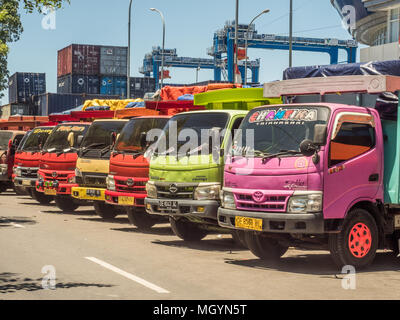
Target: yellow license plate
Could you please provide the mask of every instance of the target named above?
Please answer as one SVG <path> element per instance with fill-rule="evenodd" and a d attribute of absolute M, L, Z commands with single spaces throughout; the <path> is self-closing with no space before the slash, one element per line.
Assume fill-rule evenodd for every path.
<path fill-rule="evenodd" d="M 132 197 L 127 197 L 122 196 L 118 197 L 118 204 L 123 205 L 134 205 L 134 198 Z"/>
<path fill-rule="evenodd" d="M 31 181 L 29 180 L 23 180 L 22 183 L 23 186 L 31 186 Z"/>
<path fill-rule="evenodd" d="M 235 219 L 235 227 L 240 228 L 258 231 L 262 231 L 263 221 L 262 219 L 258 219 L 252 218 L 242 217 L 236 216 Z"/>
<path fill-rule="evenodd" d="M 45 195 L 56 195 L 57 193 L 58 192 L 54 189 L 45 188 L 44 191 Z"/>

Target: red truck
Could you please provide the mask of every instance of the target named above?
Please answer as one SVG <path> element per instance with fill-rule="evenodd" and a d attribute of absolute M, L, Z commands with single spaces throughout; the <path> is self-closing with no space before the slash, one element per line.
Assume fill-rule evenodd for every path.
<path fill-rule="evenodd" d="M 78 185 L 75 182 L 75 174 L 76 162 L 78 157 L 77 152 L 80 144 L 91 123 L 87 122 L 71 122 L 57 125 L 53 130 L 43 147 L 39 164 L 38 179 L 36 183 L 36 191 L 46 196 L 54 197 L 57 207 L 63 211 L 74 211 L 79 207 L 79 203 L 73 200 L 71 196 L 71 188 Z"/>
<path fill-rule="evenodd" d="M 29 132 L 21 143 L 15 155 L 15 159 L 13 173 L 13 180 L 16 191 L 23 189 L 41 204 L 47 204 L 51 202 L 52 198 L 36 191 L 36 182 L 38 178 L 39 162 L 41 158 L 41 150 L 50 134 L 54 128 L 54 126 L 42 126 L 34 129 Z"/>

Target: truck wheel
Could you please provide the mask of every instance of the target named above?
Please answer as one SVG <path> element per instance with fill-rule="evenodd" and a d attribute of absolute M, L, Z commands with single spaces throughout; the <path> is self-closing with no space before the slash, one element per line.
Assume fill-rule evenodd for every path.
<path fill-rule="evenodd" d="M 119 211 L 113 206 L 100 201 L 95 201 L 94 203 L 94 207 L 97 215 L 104 219 L 114 219 L 119 213 Z"/>
<path fill-rule="evenodd" d="M 32 189 L 32 193 L 31 194 L 32 198 L 38 202 L 43 205 L 47 205 L 54 200 L 52 196 L 48 196 L 34 189 Z"/>
<path fill-rule="evenodd" d="M 280 259 L 288 250 L 288 246 L 283 246 L 277 241 L 260 234 L 252 232 L 245 232 L 245 239 L 247 246 L 252 253 L 261 259 L 268 261 L 276 261 Z"/>
<path fill-rule="evenodd" d="M 27 195 L 27 192 L 25 188 L 23 187 L 18 186 L 14 185 L 14 189 L 13 187 L 15 193 L 20 196 L 25 195 Z"/>
<path fill-rule="evenodd" d="M 130 223 L 138 228 L 138 229 L 143 230 L 148 230 L 152 228 L 155 224 L 159 222 L 157 218 L 152 216 L 143 210 L 137 208 L 133 208 L 129 207 L 130 208 L 126 208 L 127 213 Z"/>
<path fill-rule="evenodd" d="M 8 190 L 8 186 L 6 184 L 2 183 L 0 183 L 0 193 L 6 192 Z"/>
<path fill-rule="evenodd" d="M 64 212 L 74 212 L 79 206 L 79 205 L 75 203 L 71 197 L 57 196 L 55 198 L 56 206 L 61 210 Z"/>
<path fill-rule="evenodd" d="M 200 226 L 185 219 L 180 219 L 178 220 L 171 217 L 170 216 L 170 221 L 171 227 L 175 235 L 185 241 L 198 241 L 202 240 L 206 235 L 207 237 L 208 232 L 207 230 L 200 228 Z"/>
<path fill-rule="evenodd" d="M 349 213 L 347 218 L 345 220 L 341 232 L 337 234 L 330 234 L 329 239 L 329 247 L 334 263 L 340 268 L 346 265 L 350 265 L 359 268 L 364 268 L 371 264 L 375 258 L 377 247 L 378 249 L 379 235 L 378 229 L 374 219 L 369 212 L 363 209 L 355 209 Z"/>
<path fill-rule="evenodd" d="M 234 230 L 232 233 L 232 238 L 236 244 L 242 247 L 247 248 L 247 245 L 245 239 L 245 231 L 239 230 Z"/>

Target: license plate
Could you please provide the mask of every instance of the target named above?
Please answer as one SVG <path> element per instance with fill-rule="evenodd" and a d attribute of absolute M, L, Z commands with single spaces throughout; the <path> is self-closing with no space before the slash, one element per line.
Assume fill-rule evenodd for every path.
<path fill-rule="evenodd" d="M 95 197 L 99 198 L 101 196 L 101 192 L 98 190 L 87 189 L 86 191 L 86 195 L 91 197 Z"/>
<path fill-rule="evenodd" d="M 178 209 L 178 202 L 176 201 L 159 201 L 159 205 L 160 209 Z"/>
<path fill-rule="evenodd" d="M 120 196 L 122 197 L 118 197 L 118 204 L 123 205 L 129 205 L 133 206 L 135 201 L 136 200 L 132 197 L 128 197 Z"/>
<path fill-rule="evenodd" d="M 395 222 L 394 222 L 396 230 L 398 228 L 400 228 L 400 215 L 396 215 L 394 218 Z"/>
<path fill-rule="evenodd" d="M 262 219 L 258 219 L 245 217 L 241 217 L 237 216 L 236 218 L 235 216 L 235 227 L 240 228 L 258 231 L 262 231 L 263 221 Z"/>
<path fill-rule="evenodd" d="M 52 189 L 46 188 L 44 190 L 45 195 L 56 195 L 57 193 L 56 189 Z"/>
<path fill-rule="evenodd" d="M 29 180 L 23 180 L 22 183 L 23 186 L 31 186 L 31 181 Z"/>

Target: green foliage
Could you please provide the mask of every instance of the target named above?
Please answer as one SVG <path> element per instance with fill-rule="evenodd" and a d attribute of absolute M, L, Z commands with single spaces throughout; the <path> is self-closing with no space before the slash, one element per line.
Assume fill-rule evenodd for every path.
<path fill-rule="evenodd" d="M 18 41 L 23 30 L 19 9 L 21 5 L 26 13 L 32 13 L 36 11 L 42 13 L 44 7 L 50 7 L 56 9 L 61 8 L 64 2 L 70 3 L 70 0 L 0 0 L 0 99 L 3 95 L 1 92 L 7 88 L 8 84 L 8 77 L 9 75 L 7 67 L 7 61 L 9 49 L 7 44 L 13 42 Z"/>

